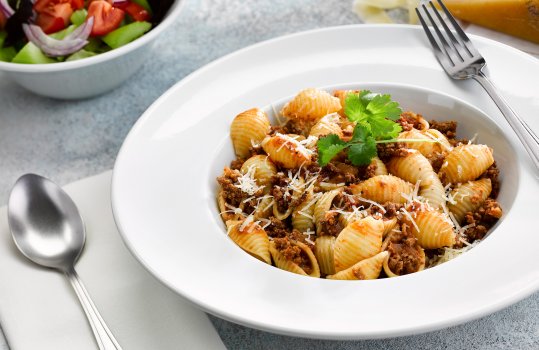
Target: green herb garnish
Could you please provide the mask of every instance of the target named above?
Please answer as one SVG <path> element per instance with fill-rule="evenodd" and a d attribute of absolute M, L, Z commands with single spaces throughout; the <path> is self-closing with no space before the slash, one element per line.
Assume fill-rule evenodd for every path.
<path fill-rule="evenodd" d="M 395 122 L 400 116 L 402 112 L 397 102 L 391 100 L 390 95 L 382 95 L 373 93 L 367 90 L 364 90 L 359 93 L 351 93 L 346 96 L 344 110 L 349 120 L 357 123 L 354 130 L 351 140 L 347 142 L 342 140 L 336 135 L 333 134 L 320 138 L 317 144 L 319 157 L 318 160 L 321 166 L 327 165 L 337 154 L 348 148 L 348 157 L 353 165 L 368 165 L 377 154 L 376 144 L 381 143 L 399 142 L 397 138 L 402 129 L 401 125 Z"/>

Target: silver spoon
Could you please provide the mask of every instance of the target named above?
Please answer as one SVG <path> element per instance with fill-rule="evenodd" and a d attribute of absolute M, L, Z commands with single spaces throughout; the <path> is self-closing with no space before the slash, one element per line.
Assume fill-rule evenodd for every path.
<path fill-rule="evenodd" d="M 88 319 L 100 349 L 105 350 L 122 349 L 100 315 L 75 270 L 74 265 L 83 249 L 86 237 L 84 223 L 74 202 L 60 187 L 51 181 L 41 176 L 33 174 L 26 174 L 19 178 L 12 189 L 8 203 L 8 218 L 10 229 L 16 245 L 27 258 L 40 265 L 62 271 L 73 287 L 79 299 Z"/>

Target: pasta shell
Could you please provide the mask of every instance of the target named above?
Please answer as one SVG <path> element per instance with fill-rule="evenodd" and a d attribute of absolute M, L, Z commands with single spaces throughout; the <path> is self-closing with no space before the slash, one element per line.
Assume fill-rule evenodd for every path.
<path fill-rule="evenodd" d="M 412 129 L 412 130 L 401 132 L 398 139 L 415 139 L 420 140 L 431 141 L 436 140 L 436 143 L 430 142 L 404 142 L 406 148 L 415 149 L 428 158 L 437 153 L 446 153 L 452 149 L 446 137 L 437 130 L 431 129 L 420 131 L 416 129 Z"/>
<path fill-rule="evenodd" d="M 412 213 L 413 221 L 411 221 L 409 217 L 405 216 L 402 220 L 410 226 L 414 235 L 417 239 L 419 244 L 425 249 L 433 249 L 454 246 L 456 237 L 453 230 L 453 226 L 445 215 L 435 211 L 419 211 L 421 212 Z"/>
<path fill-rule="evenodd" d="M 314 212 L 314 219 L 317 231 L 319 234 L 321 230 L 321 223 L 326 217 L 326 213 L 331 210 L 333 200 L 343 189 L 336 189 L 328 192 L 323 193 L 323 194 L 318 200 L 315 205 Z"/>
<path fill-rule="evenodd" d="M 335 114 L 329 114 L 323 117 L 314 124 L 310 131 L 309 136 L 321 137 L 326 136 L 330 134 L 334 134 L 342 138 L 343 136 L 343 132 L 339 124 L 340 118 L 338 114 L 334 113 Z"/>
<path fill-rule="evenodd" d="M 297 241 L 293 241 L 293 244 L 299 247 L 302 251 L 307 256 L 312 269 L 312 272 L 308 274 L 297 264 L 291 261 L 286 259 L 284 255 L 275 248 L 275 242 L 270 242 L 270 247 L 269 249 L 274 262 L 275 266 L 281 269 L 298 274 L 313 277 L 320 278 L 320 269 L 317 261 L 312 251 L 308 246 L 301 242 Z"/>
<path fill-rule="evenodd" d="M 334 258 L 334 252 L 335 236 L 321 236 L 316 239 L 315 250 L 315 255 L 317 259 L 322 273 L 327 275 L 335 273 Z"/>
<path fill-rule="evenodd" d="M 238 220 L 242 217 L 241 214 L 236 214 L 232 212 L 231 211 L 226 205 L 226 201 L 223 195 L 223 191 L 222 190 L 218 192 L 217 198 L 217 202 L 221 217 L 225 222 L 231 220 Z"/>
<path fill-rule="evenodd" d="M 245 251 L 261 261 L 271 264 L 270 250 L 270 241 L 264 229 L 255 223 L 251 223 L 242 228 L 244 221 L 227 221 L 228 231 L 228 236 L 240 247 Z"/>
<path fill-rule="evenodd" d="M 264 150 L 269 156 L 274 163 L 288 169 L 298 168 L 303 165 L 305 166 L 311 163 L 311 151 L 289 136 L 281 134 L 270 137 L 266 137 L 261 144 Z"/>
<path fill-rule="evenodd" d="M 318 197 L 313 194 L 312 190 L 310 190 L 304 201 L 296 208 L 292 214 L 292 224 L 293 228 L 301 232 L 314 231 L 315 226 L 314 219 L 314 210 Z"/>
<path fill-rule="evenodd" d="M 383 220 L 383 238 L 384 238 L 397 226 L 398 222 L 397 218 L 395 217 L 394 217 L 390 219 Z"/>
<path fill-rule="evenodd" d="M 327 91 L 310 88 L 302 91 L 284 106 L 281 112 L 283 116 L 293 119 L 299 119 L 316 121 L 326 115 L 337 112 L 342 109 L 339 99 L 330 95 Z"/>
<path fill-rule="evenodd" d="M 488 178 L 484 178 L 476 181 L 471 181 L 460 185 L 451 192 L 451 197 L 454 201 L 453 203 L 449 202 L 448 204 L 448 208 L 458 222 L 462 223 L 467 212 L 475 212 L 482 204 L 490 194 L 492 190 L 491 180 Z"/>
<path fill-rule="evenodd" d="M 381 272 L 384 261 L 386 261 L 388 256 L 388 251 L 383 251 L 369 258 L 360 261 L 356 263 L 352 266 L 333 275 L 326 276 L 328 279 L 341 280 L 367 280 L 374 279 L 378 278 Z"/>
<path fill-rule="evenodd" d="M 389 174 L 387 170 L 386 166 L 378 157 L 374 157 L 371 161 L 371 164 L 369 165 L 373 166 L 373 164 L 376 168 L 375 169 L 374 175 L 387 175 Z"/>
<path fill-rule="evenodd" d="M 389 264 L 389 257 L 390 259 L 389 253 L 383 263 L 383 267 L 384 271 L 388 277 L 397 277 L 401 275 L 396 274 L 390 269 Z M 413 272 L 418 272 L 424 270 L 426 261 L 426 256 L 424 251 L 421 247 L 420 250 L 420 258 L 422 262 L 418 270 Z"/>
<path fill-rule="evenodd" d="M 409 150 L 408 154 L 403 157 L 392 157 L 388 164 L 388 169 L 390 173 L 403 179 L 415 185 L 419 180 L 419 195 L 429 202 L 431 207 L 438 209 L 442 208 L 445 204 L 445 190 L 441 182 L 426 157 L 416 150 Z"/>
<path fill-rule="evenodd" d="M 382 204 L 387 202 L 400 203 L 406 203 L 406 199 L 413 191 L 413 186 L 409 183 L 397 177 L 390 175 L 379 175 L 370 178 L 358 184 L 351 185 L 350 188 L 353 194 L 358 195 L 362 197 Z"/>
<path fill-rule="evenodd" d="M 371 217 L 368 217 L 360 220 L 354 221 L 344 228 L 339 235 L 336 240 L 334 248 L 334 255 L 335 269 L 337 272 L 348 268 L 357 262 L 367 258 L 371 257 L 380 252 L 382 243 L 383 225 L 382 220 L 377 220 Z"/>
<path fill-rule="evenodd" d="M 272 210 L 274 201 L 272 197 L 268 195 L 264 195 L 266 196 L 261 197 L 258 199 L 259 201 L 256 209 L 253 214 L 254 218 L 256 219 L 267 218 L 272 214 Z"/>
<path fill-rule="evenodd" d="M 468 144 L 455 147 L 447 156 L 439 172 L 439 176 L 445 184 L 449 183 L 456 184 L 474 180 L 487 170 L 494 162 L 492 151 L 488 146 L 484 145 Z"/>
<path fill-rule="evenodd" d="M 243 158 L 248 157 L 250 153 L 249 150 L 254 144 L 259 144 L 267 135 L 270 129 L 270 122 L 265 112 L 258 108 L 254 108 L 241 113 L 234 118 L 230 127 L 230 133 L 235 152 L 238 157 Z"/>
<path fill-rule="evenodd" d="M 241 173 L 245 174 L 250 170 L 248 169 L 254 168 L 254 178 L 259 186 L 264 186 L 266 191 L 270 191 L 271 179 L 273 175 L 277 174 L 277 170 L 275 166 L 271 160 L 267 156 L 261 155 L 255 155 L 246 160 L 240 169 Z"/>

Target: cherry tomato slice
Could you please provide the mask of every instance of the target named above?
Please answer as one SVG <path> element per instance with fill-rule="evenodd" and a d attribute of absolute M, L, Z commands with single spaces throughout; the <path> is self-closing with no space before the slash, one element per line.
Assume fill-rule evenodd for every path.
<path fill-rule="evenodd" d="M 113 7 L 107 1 L 101 0 L 90 2 L 88 10 L 88 14 L 87 18 L 94 17 L 94 24 L 92 29 L 91 36 L 100 36 L 105 35 L 119 27 L 125 16 L 125 12 L 119 8 Z"/>
<path fill-rule="evenodd" d="M 73 8 L 71 9 L 76 10 L 84 8 L 84 0 L 37 0 L 34 5 L 33 7 L 35 11 L 39 13 L 47 11 L 48 9 L 52 9 L 55 5 L 62 4 L 68 4 Z"/>
<path fill-rule="evenodd" d="M 43 12 L 39 12 L 36 20 L 36 24 L 41 27 L 46 34 L 54 33 L 65 28 L 68 24 L 73 11 L 72 6 L 68 3 L 59 3 L 51 7 L 47 7 Z"/>
<path fill-rule="evenodd" d="M 123 10 L 136 21 L 148 21 L 151 17 L 147 10 L 143 7 L 135 3 L 131 2 L 125 2 L 125 3 L 115 6 L 122 9 Z"/>

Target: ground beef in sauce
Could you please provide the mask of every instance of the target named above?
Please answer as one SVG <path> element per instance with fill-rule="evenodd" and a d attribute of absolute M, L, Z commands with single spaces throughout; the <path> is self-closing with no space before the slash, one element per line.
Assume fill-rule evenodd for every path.
<path fill-rule="evenodd" d="M 402 126 L 403 130 L 407 131 L 412 129 L 413 128 L 420 130 L 423 128 L 423 124 L 419 122 L 424 118 L 420 115 L 410 111 L 406 111 L 408 112 L 403 112 L 397 122 L 398 123 Z"/>
<path fill-rule="evenodd" d="M 497 166 L 496 162 L 494 162 L 485 172 L 481 177 L 482 178 L 490 178 L 492 187 L 492 189 L 491 193 L 489 197 L 496 199 L 499 193 L 500 188 L 500 184 L 499 177 L 500 172 Z"/>
<path fill-rule="evenodd" d="M 313 122 L 300 119 L 289 119 L 286 124 L 282 126 L 282 130 L 281 133 L 288 134 L 293 134 L 302 135 L 306 137 L 308 136 L 309 131 L 311 128 L 313 124 Z"/>
<path fill-rule="evenodd" d="M 344 192 L 341 192 L 337 194 L 333 200 L 333 204 L 344 211 L 351 211 L 354 207 L 358 208 L 361 204 L 359 200 L 351 194 L 349 188 L 346 188 Z"/>
<path fill-rule="evenodd" d="M 273 217 L 269 217 L 270 223 L 265 229 L 266 232 L 269 237 L 274 238 L 282 238 L 287 236 L 288 229 L 287 228 L 284 222 L 283 222 L 275 217 L 271 216 Z"/>
<path fill-rule="evenodd" d="M 239 158 L 241 159 L 236 159 L 231 162 L 230 167 L 233 170 L 240 170 L 245 161 L 246 160 Z"/>
<path fill-rule="evenodd" d="M 400 143 L 387 143 L 377 144 L 377 149 L 378 157 L 386 164 L 391 158 L 395 156 L 400 157 L 406 156 L 408 153 L 406 149 L 405 144 L 398 142 Z"/>
<path fill-rule="evenodd" d="M 473 224 L 475 226 L 468 228 L 465 232 L 468 242 L 472 242 L 478 239 L 482 239 L 488 231 L 498 220 L 502 215 L 502 210 L 499 204 L 495 199 L 487 198 L 481 207 L 477 209 L 474 213 L 470 212 L 466 213 L 465 218 L 465 225 Z"/>
<path fill-rule="evenodd" d="M 298 246 L 293 243 L 293 241 L 288 238 L 276 238 L 273 240 L 275 243 L 275 248 L 288 260 L 296 264 L 301 268 L 308 274 L 312 273 L 313 269 L 311 263 L 307 254 Z"/>
<path fill-rule="evenodd" d="M 435 153 L 428 158 L 428 159 L 431 164 L 433 168 L 434 172 L 438 173 L 441 167 L 445 161 L 445 155 L 441 153 Z"/>
<path fill-rule="evenodd" d="M 370 213 L 371 215 L 375 215 L 377 214 L 387 219 L 390 219 L 396 216 L 397 214 L 403 206 L 402 204 L 390 202 L 388 202 L 381 205 L 385 209 L 385 213 L 380 207 L 376 206 L 372 206 L 370 209 Z"/>
<path fill-rule="evenodd" d="M 340 233 L 344 227 L 342 225 L 339 220 L 339 213 L 335 212 L 327 212 L 324 219 L 320 221 L 320 230 L 319 235 L 329 235 L 337 237 Z"/>
<path fill-rule="evenodd" d="M 424 262 L 421 252 L 421 248 L 417 242 L 417 240 L 413 235 L 407 225 L 402 225 L 401 232 L 393 231 L 388 239 L 390 240 L 386 250 L 388 251 L 389 255 L 388 266 L 392 272 L 398 275 L 403 275 L 416 272 L 419 270 Z"/>
<path fill-rule="evenodd" d="M 286 190 L 289 183 L 289 179 L 282 173 L 278 173 L 272 177 L 271 184 L 271 194 L 273 197 L 279 211 L 282 213 L 286 212 L 290 204 L 291 199 L 291 195 L 285 196 Z"/>
<path fill-rule="evenodd" d="M 244 198 L 244 193 L 239 188 L 234 185 L 237 181 L 238 178 L 243 175 L 237 170 L 233 170 L 225 166 L 222 176 L 218 177 L 217 180 L 221 187 L 224 198 L 227 203 L 238 208 Z"/>
<path fill-rule="evenodd" d="M 449 139 L 455 139 L 456 137 L 457 122 L 455 121 L 447 121 L 439 122 L 435 120 L 430 120 L 429 125 L 431 129 L 435 129 L 439 131 L 443 134 Z"/>
<path fill-rule="evenodd" d="M 356 182 L 358 178 L 359 172 L 358 168 L 352 165 L 343 162 L 333 161 L 324 166 L 321 170 L 320 176 L 327 181 L 333 183 L 344 183 L 348 184 Z"/>

